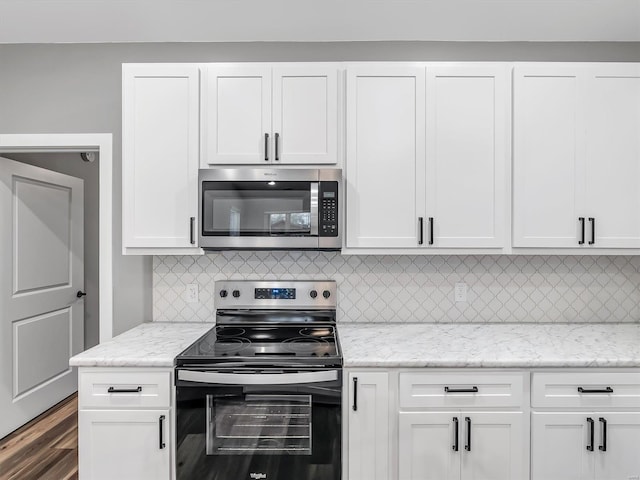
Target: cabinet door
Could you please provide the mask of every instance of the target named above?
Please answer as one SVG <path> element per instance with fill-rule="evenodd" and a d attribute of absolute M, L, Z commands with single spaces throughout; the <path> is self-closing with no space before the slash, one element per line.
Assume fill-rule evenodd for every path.
<path fill-rule="evenodd" d="M 149 65 L 123 65 L 123 247 L 194 247 L 197 228 L 197 187 L 199 139 L 199 69 L 190 65 Z"/>
<path fill-rule="evenodd" d="M 212 65 L 207 68 L 202 100 L 204 141 L 203 150 L 207 164 L 269 164 L 272 160 L 271 137 L 271 68 L 264 66 L 223 65 Z"/>
<path fill-rule="evenodd" d="M 463 426 L 461 433 L 464 439 L 464 451 L 461 464 L 461 480 L 524 480 L 529 478 L 529 472 L 525 470 L 526 466 L 524 455 L 525 450 L 523 426 L 523 413 L 517 412 L 492 412 L 482 413 L 462 413 L 460 421 Z M 469 428 L 471 435 L 469 439 Z"/>
<path fill-rule="evenodd" d="M 349 405 L 348 424 L 348 480 L 387 480 L 389 476 L 389 387 L 388 374 L 384 372 L 350 372 L 348 378 Z"/>
<path fill-rule="evenodd" d="M 506 67 L 497 66 L 463 66 L 427 67 L 426 82 L 426 145 L 426 191 L 427 199 L 426 216 L 433 218 L 433 247 L 504 247 L 506 192 L 508 184 L 506 169 L 509 156 L 509 134 L 508 113 L 511 105 L 510 84 Z"/>
<path fill-rule="evenodd" d="M 80 478 L 95 480 L 159 480 L 171 478 L 170 462 L 171 438 L 169 410 L 79 410 L 79 470 Z"/>
<path fill-rule="evenodd" d="M 588 76 L 587 99 L 588 104 L 586 146 L 586 215 L 595 219 L 595 247 L 610 248 L 640 248 L 640 140 L 640 65 L 627 65 L 590 67 Z M 591 240 L 591 225 L 589 224 L 587 239 Z"/>
<path fill-rule="evenodd" d="M 337 70 L 336 66 L 316 66 L 304 65 L 273 68 L 273 159 L 275 163 L 290 164 L 335 164 L 337 160 L 338 107 Z"/>
<path fill-rule="evenodd" d="M 639 453 L 640 437 L 640 413 L 600 413 L 595 414 L 597 446 L 595 448 L 595 480 L 635 479 L 640 477 L 640 457 Z M 606 421 L 606 446 L 603 436 L 605 425 L 602 420 Z"/>
<path fill-rule="evenodd" d="M 534 412 L 531 416 L 532 443 L 531 448 L 531 480 L 589 480 L 593 478 L 594 457 L 596 453 L 587 449 L 591 444 L 590 436 L 591 428 L 588 418 L 597 422 L 597 417 L 590 413 L 542 413 Z"/>
<path fill-rule="evenodd" d="M 424 67 L 350 67 L 347 72 L 347 150 L 346 169 L 347 189 L 347 247 L 394 248 L 419 247 L 419 217 L 424 217 L 425 88 L 425 78 Z"/>
<path fill-rule="evenodd" d="M 516 66 L 514 73 L 514 109 L 513 130 L 514 134 L 513 195 L 513 247 L 579 247 L 578 242 L 581 238 L 581 225 L 578 217 L 587 215 L 579 211 L 584 199 L 584 179 L 580 163 L 583 159 L 584 137 L 584 78 L 576 67 L 550 65 L 532 66 Z"/>
<path fill-rule="evenodd" d="M 399 453 L 398 464 L 400 480 L 457 480 L 460 476 L 460 464 L 464 449 L 463 427 L 460 423 L 459 412 L 415 413 L 400 412 L 399 417 Z"/>

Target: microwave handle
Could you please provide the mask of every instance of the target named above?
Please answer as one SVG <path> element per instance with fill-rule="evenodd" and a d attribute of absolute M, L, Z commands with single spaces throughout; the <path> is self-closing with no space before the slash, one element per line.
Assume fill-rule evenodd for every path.
<path fill-rule="evenodd" d="M 317 236 L 319 227 L 319 182 L 311 182 L 310 185 L 310 236 Z"/>
<path fill-rule="evenodd" d="M 186 370 L 178 370 L 178 380 L 189 381 L 210 384 L 243 385 L 272 385 L 301 384 L 334 381 L 338 379 L 338 370 L 333 370 L 310 372 L 303 372 L 282 374 L 232 373 L 209 372 Z"/>

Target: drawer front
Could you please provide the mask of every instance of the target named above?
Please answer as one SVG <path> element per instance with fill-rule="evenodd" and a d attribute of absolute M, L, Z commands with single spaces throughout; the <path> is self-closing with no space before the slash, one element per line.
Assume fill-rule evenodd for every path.
<path fill-rule="evenodd" d="M 624 407 L 640 408 L 640 373 L 627 372 L 613 373 L 578 373 L 565 372 L 561 373 L 533 373 L 532 380 L 532 407 L 552 407 L 591 408 Z"/>
<path fill-rule="evenodd" d="M 156 407 L 166 408 L 170 406 L 171 377 L 168 371 L 159 372 L 147 371 L 125 372 L 81 372 L 79 376 L 79 408 L 90 408 L 103 407 L 107 408 Z"/>
<path fill-rule="evenodd" d="M 399 400 L 401 408 L 442 407 L 446 408 L 489 407 L 521 407 L 523 399 L 524 379 L 525 373 L 440 373 L 417 373 L 407 372 L 400 374 L 400 385 Z"/>

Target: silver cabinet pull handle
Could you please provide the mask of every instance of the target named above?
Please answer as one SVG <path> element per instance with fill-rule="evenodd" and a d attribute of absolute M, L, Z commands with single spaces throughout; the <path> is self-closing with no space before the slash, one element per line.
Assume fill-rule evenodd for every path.
<path fill-rule="evenodd" d="M 264 135 L 264 143 L 265 157 L 264 159 L 267 163 L 269 160 L 269 135 L 270 134 L 266 133 Z"/>

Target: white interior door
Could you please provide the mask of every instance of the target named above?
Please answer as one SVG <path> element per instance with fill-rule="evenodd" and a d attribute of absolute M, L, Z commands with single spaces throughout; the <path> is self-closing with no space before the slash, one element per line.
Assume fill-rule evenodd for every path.
<path fill-rule="evenodd" d="M 84 288 L 83 199 L 83 180 L 0 157 L 0 413 L 0 438 L 9 433 L 72 393 L 77 390 L 77 376 L 68 363 L 69 358 L 83 349 L 84 325 L 84 300 L 75 295 Z"/>

